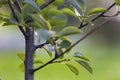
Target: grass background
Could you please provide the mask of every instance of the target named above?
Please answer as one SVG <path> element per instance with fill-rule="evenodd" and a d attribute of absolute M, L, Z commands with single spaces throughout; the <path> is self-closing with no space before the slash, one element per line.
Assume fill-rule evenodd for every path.
<path fill-rule="evenodd" d="M 54 64 L 47 66 L 39 71 L 35 73 L 35 80 L 120 80 L 120 75 L 119 77 L 120 71 L 119 67 L 120 65 L 119 59 L 120 53 L 119 45 L 109 46 L 102 45 L 101 43 L 96 43 L 96 45 L 92 43 L 90 43 L 90 41 L 85 40 L 77 46 L 75 48 L 73 51 L 81 51 L 83 53 L 88 57 L 89 57 L 91 66 L 93 67 L 94 73 L 92 75 L 86 70 L 82 67 L 76 64 L 80 72 L 80 74 L 81 75 L 77 76 L 73 73 L 63 64 Z M 2 53 L 1 51 L 0 58 L 0 78 L 3 80 L 24 80 L 24 75 L 19 68 L 19 66 L 22 62 L 18 57 L 16 54 L 17 52 Z M 46 55 L 40 57 L 43 58 L 47 58 Z M 82 44 L 82 48 L 81 46 Z M 44 52 L 42 53 L 44 54 Z"/>

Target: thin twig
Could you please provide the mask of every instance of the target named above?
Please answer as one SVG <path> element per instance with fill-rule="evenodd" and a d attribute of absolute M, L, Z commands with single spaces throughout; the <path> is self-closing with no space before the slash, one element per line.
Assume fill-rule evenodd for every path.
<path fill-rule="evenodd" d="M 20 12 L 21 12 L 22 8 L 20 4 L 19 0 L 15 0 L 15 4 Z"/>
<path fill-rule="evenodd" d="M 43 9 L 55 1 L 56 0 L 48 0 L 48 1 L 41 5 L 40 8 L 41 9 Z"/>
<path fill-rule="evenodd" d="M 38 45 L 35 45 L 35 50 L 39 48 L 41 48 L 47 44 L 49 44 L 49 42 L 47 41 L 43 43 Z"/>
<path fill-rule="evenodd" d="M 13 16 L 16 20 L 18 23 L 18 19 L 15 13 L 14 9 L 10 0 L 8 0 L 8 3 L 13 15 Z"/>
<path fill-rule="evenodd" d="M 115 17 L 119 15 L 120 13 L 120 11 L 117 11 L 117 13 L 113 15 L 102 15 L 102 17 Z"/>
<path fill-rule="evenodd" d="M 20 4 L 19 0 L 15 0 L 15 4 L 20 12 L 22 11 L 22 8 Z M 18 25 L 18 27 L 25 37 L 27 36 L 27 34 L 23 28 L 22 26 Z"/>
<path fill-rule="evenodd" d="M 71 61 L 71 59 L 65 59 L 63 60 L 51 62 L 54 63 L 58 63 Z"/>
<path fill-rule="evenodd" d="M 76 42 L 69 48 L 65 51 L 56 57 L 46 63 L 39 67 L 33 70 L 33 72 L 38 71 L 40 69 L 41 69 L 49 64 L 53 63 L 53 61 L 54 61 L 65 54 L 65 53 L 69 51 L 74 47 L 80 42 L 86 38 L 90 35 L 97 30 L 102 27 L 102 25 L 109 21 L 110 19 L 103 22 L 96 27 L 91 30 L 91 31 L 87 33 Z"/>
<path fill-rule="evenodd" d="M 10 0 L 8 0 L 8 3 L 12 12 L 13 16 L 18 23 L 18 20 L 18 19 L 15 13 L 14 9 Z M 18 24 L 19 29 L 20 29 L 24 36 L 28 36 L 27 35 L 25 31 L 22 26 L 21 26 Z M 18 6 L 19 6 L 19 5 L 18 4 Z"/>
<path fill-rule="evenodd" d="M 57 45 L 56 41 L 53 39 L 52 40 L 54 44 L 54 49 L 55 53 L 54 57 L 57 57 L 58 56 Z"/>
<path fill-rule="evenodd" d="M 18 27 L 22 33 L 26 38 L 27 34 L 23 28 L 22 26 L 18 25 Z"/>
<path fill-rule="evenodd" d="M 98 19 L 103 16 L 106 12 L 103 12 L 97 16 L 90 21 L 92 22 Z M 107 10 L 109 11 L 111 8 L 115 6 L 115 3 L 114 3 L 108 7 Z M 80 29 L 88 25 L 88 23 L 87 23 L 83 25 L 79 24 L 81 25 L 78 27 Z"/>

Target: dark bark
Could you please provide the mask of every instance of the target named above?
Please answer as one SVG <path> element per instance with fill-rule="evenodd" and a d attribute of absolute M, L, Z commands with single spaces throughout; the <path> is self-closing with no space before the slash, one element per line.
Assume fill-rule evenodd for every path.
<path fill-rule="evenodd" d="M 25 57 L 25 80 L 34 80 L 34 72 L 32 71 L 34 68 L 34 64 L 33 66 L 34 62 L 34 28 L 32 27 L 28 28 L 26 28 L 27 35 L 25 39 L 26 48 L 25 46 L 26 50 L 24 51 L 26 52 Z"/>

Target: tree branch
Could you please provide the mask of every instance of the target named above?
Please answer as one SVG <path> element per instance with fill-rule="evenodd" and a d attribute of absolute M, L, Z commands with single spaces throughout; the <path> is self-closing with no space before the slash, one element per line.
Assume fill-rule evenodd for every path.
<path fill-rule="evenodd" d="M 119 15 L 120 13 L 120 11 L 117 11 L 117 13 L 113 15 L 104 15 L 101 17 L 115 17 Z"/>
<path fill-rule="evenodd" d="M 21 12 L 22 8 L 20 4 L 19 0 L 15 0 L 15 4 L 20 12 Z"/>
<path fill-rule="evenodd" d="M 14 9 L 10 0 L 8 0 L 8 3 L 13 15 L 13 16 L 16 20 L 18 23 L 18 19 L 15 13 Z"/>
<path fill-rule="evenodd" d="M 49 44 L 49 42 L 45 41 L 47 42 L 41 43 L 43 44 L 36 45 L 34 50 L 39 49 L 37 48 L 41 48 L 47 44 Z"/>
<path fill-rule="evenodd" d="M 100 14 L 91 20 L 92 23 L 94 21 L 101 17 L 103 17 L 103 15 L 107 12 L 104 12 Z M 45 42 L 45 43 L 37 45 L 36 45 L 35 49 L 40 48 L 41 48 L 45 45 L 50 43 L 49 42 Z M 84 24 L 83 25 L 83 21 L 78 28 L 80 29 L 88 25 L 88 23 Z M 115 4 L 114 2 L 113 4 L 108 7 L 107 10 L 109 10 L 116 5 Z M 52 0 L 50 0 L 50 1 L 51 1 Z M 53 1 L 54 1 L 55 0 L 53 0 Z M 46 3 L 47 3 L 47 2 L 46 1 Z"/>
<path fill-rule="evenodd" d="M 15 13 L 14 9 L 10 0 L 8 0 L 8 3 L 12 12 L 13 16 L 18 23 L 18 20 L 18 19 Z M 22 26 L 21 26 L 18 24 L 19 29 L 20 29 L 24 36 L 28 36 L 27 35 L 25 31 Z"/>
<path fill-rule="evenodd" d="M 40 6 L 40 9 L 43 9 L 55 1 L 56 0 L 48 0 L 48 1 Z"/>
<path fill-rule="evenodd" d="M 98 19 L 103 16 L 106 12 L 103 12 L 97 16 L 90 21 L 92 22 Z M 109 10 L 116 5 L 115 4 L 114 2 L 113 4 L 108 7 L 107 10 Z M 79 24 L 81 25 L 78 27 L 80 29 L 88 25 L 88 23 L 87 23 L 83 25 Z"/>
<path fill-rule="evenodd" d="M 38 71 L 40 69 L 41 69 L 49 64 L 53 63 L 53 61 L 54 61 L 65 54 L 67 52 L 77 45 L 77 44 L 86 38 L 90 35 L 97 30 L 102 27 L 102 25 L 109 21 L 111 19 L 107 20 L 103 22 L 96 27 L 91 30 L 91 31 L 87 33 L 76 42 L 69 48 L 65 51 L 56 57 L 46 63 L 39 67 L 33 70 L 33 72 Z"/>
<path fill-rule="evenodd" d="M 26 38 L 27 34 L 23 28 L 22 26 L 18 25 L 18 27 L 22 33 Z"/>
<path fill-rule="evenodd" d="M 18 20 L 18 19 L 15 13 L 14 9 L 10 0 L 8 0 L 8 3 L 12 12 L 13 16 L 18 23 Z M 24 36 L 28 36 L 27 35 L 25 31 L 22 26 L 21 26 L 18 24 L 19 29 L 20 29 Z M 19 7 L 21 6 L 17 4 L 19 4 L 17 1 L 19 0 L 16 1 L 17 5 L 16 3 L 17 7 Z M 21 8 L 17 8 L 20 9 L 21 12 Z"/>

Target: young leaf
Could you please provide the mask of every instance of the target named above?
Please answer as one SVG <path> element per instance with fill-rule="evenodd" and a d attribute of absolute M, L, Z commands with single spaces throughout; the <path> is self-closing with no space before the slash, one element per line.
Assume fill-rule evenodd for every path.
<path fill-rule="evenodd" d="M 52 26 L 49 20 L 46 20 L 43 16 L 39 14 L 40 19 L 44 22 L 46 26 L 43 28 L 49 29 L 47 30 L 51 30 Z"/>
<path fill-rule="evenodd" d="M 80 17 L 81 15 L 75 7 L 74 10 L 74 11 L 76 15 Z"/>
<path fill-rule="evenodd" d="M 25 54 L 23 53 L 18 53 L 17 55 L 23 62 L 25 58 Z"/>
<path fill-rule="evenodd" d="M 71 46 L 71 41 L 67 40 L 63 40 L 60 44 L 61 48 L 67 48 Z"/>
<path fill-rule="evenodd" d="M 35 60 L 34 63 L 35 64 L 40 64 L 38 63 L 43 64 L 43 62 L 39 60 Z"/>
<path fill-rule="evenodd" d="M 40 27 L 45 28 L 46 26 L 45 22 L 36 14 L 29 14 L 30 17 L 38 23 L 39 23 L 39 25 Z"/>
<path fill-rule="evenodd" d="M 89 59 L 83 56 L 85 55 L 81 54 L 83 53 L 78 52 L 74 53 L 74 57 L 76 57 L 82 59 L 86 61 L 89 61 Z"/>
<path fill-rule="evenodd" d="M 79 75 L 79 73 L 78 69 L 74 66 L 70 64 L 67 63 L 65 64 L 74 74 Z"/>
<path fill-rule="evenodd" d="M 63 52 L 62 48 L 58 48 L 57 51 L 58 54 L 56 55 L 61 55 Z M 63 54 L 60 58 L 59 56 L 59 59 L 63 59 L 64 57 L 64 56 Z"/>
<path fill-rule="evenodd" d="M 28 5 L 24 5 L 22 9 L 22 16 L 24 19 L 29 16 L 27 15 L 33 12 L 31 8 L 30 10 L 30 7 Z"/>
<path fill-rule="evenodd" d="M 52 27 L 50 22 L 46 20 L 46 25 L 47 23 L 48 30 L 51 30 Z"/>
<path fill-rule="evenodd" d="M 59 38 L 63 41 L 60 43 L 61 48 L 67 48 L 71 45 L 72 41 L 68 38 L 64 36 Z"/>
<path fill-rule="evenodd" d="M 115 0 L 116 4 L 116 5 L 120 6 L 120 0 Z"/>
<path fill-rule="evenodd" d="M 19 11 L 15 10 L 15 13 L 18 20 L 18 23 L 22 23 L 22 15 Z M 16 20 L 16 19 L 15 18 L 15 20 Z"/>
<path fill-rule="evenodd" d="M 92 8 L 92 9 L 88 11 L 88 14 L 89 16 L 94 14 L 103 12 L 107 12 L 107 9 L 103 8 Z"/>
<path fill-rule="evenodd" d="M 19 24 L 15 21 L 17 20 L 15 20 L 11 18 L 12 19 L 6 18 L 5 18 L 1 20 L 0 21 L 2 21 L 3 24 L 1 25 L 4 26 L 16 25 Z"/>
<path fill-rule="evenodd" d="M 63 16 L 57 16 L 57 18 L 55 17 L 52 18 L 51 20 L 49 19 L 50 22 L 53 28 L 54 27 L 54 28 L 57 28 L 62 26 L 65 26 L 67 21 L 66 21 L 66 18 L 64 17 L 64 20 L 62 19 L 61 18 L 63 18 Z M 60 18 L 60 17 L 62 17 Z"/>
<path fill-rule="evenodd" d="M 38 5 L 36 4 L 34 0 L 24 0 L 24 3 L 28 4 L 33 7 L 37 10 L 40 11 L 40 9 Z"/>
<path fill-rule="evenodd" d="M 76 9 L 80 15 L 82 14 L 82 10 L 80 4 L 75 0 L 66 0 L 66 4 L 72 7 L 74 8 L 72 9 Z"/>
<path fill-rule="evenodd" d="M 40 41 L 44 42 L 48 40 L 54 36 L 55 34 L 55 32 L 54 31 L 50 31 L 43 29 L 39 29 L 38 32 L 39 38 L 40 36 Z"/>
<path fill-rule="evenodd" d="M 25 20 L 28 16 L 28 14 L 30 14 L 37 11 L 32 7 L 26 4 L 26 5 L 23 6 L 22 11 L 22 15 Z"/>
<path fill-rule="evenodd" d="M 75 17 L 77 15 L 73 12 L 75 11 L 73 11 L 68 8 L 63 8 L 61 11 L 64 13 L 68 14 Z"/>
<path fill-rule="evenodd" d="M 69 27 L 65 27 L 60 33 L 59 35 L 62 36 L 66 36 L 70 35 L 77 34 L 81 33 L 82 31 L 76 27 L 70 26 Z"/>
<path fill-rule="evenodd" d="M 22 73 L 23 72 L 24 72 L 25 69 L 24 64 L 25 63 L 21 63 L 19 67 Z"/>
<path fill-rule="evenodd" d="M 81 60 L 77 60 L 75 61 L 81 65 L 92 74 L 93 73 L 93 69 L 91 67 L 87 62 Z"/>

